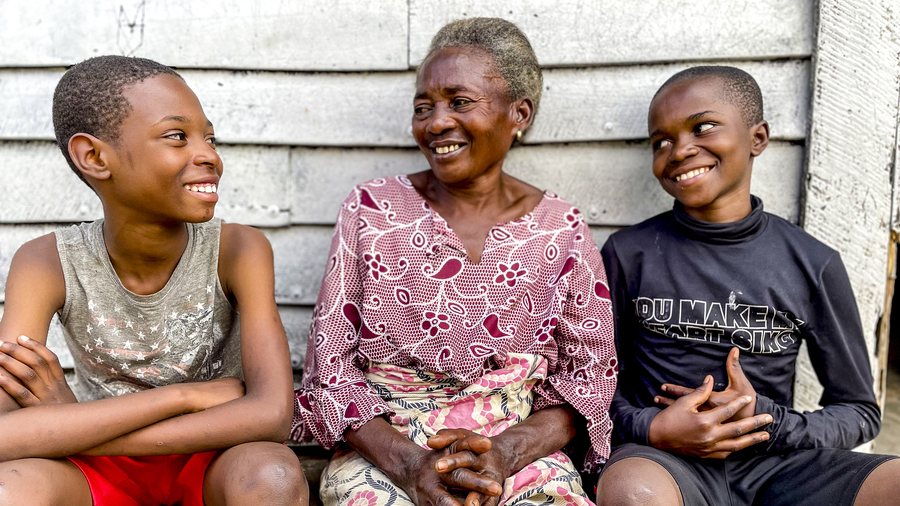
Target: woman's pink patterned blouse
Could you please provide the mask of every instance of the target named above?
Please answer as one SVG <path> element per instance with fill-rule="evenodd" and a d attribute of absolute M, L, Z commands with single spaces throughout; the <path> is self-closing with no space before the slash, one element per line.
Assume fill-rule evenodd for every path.
<path fill-rule="evenodd" d="M 366 381 L 363 374 L 370 360 L 443 373 L 467 384 L 502 365 L 507 353 L 531 353 L 547 357 L 550 377 L 536 388 L 533 410 L 568 403 L 586 418 L 592 446 L 585 463 L 591 471 L 608 456 L 611 424 L 607 411 L 615 389 L 617 365 L 613 339 L 611 304 L 602 260 L 579 210 L 547 191 L 535 210 L 516 220 L 494 226 L 487 237 L 481 262 L 473 265 L 465 253 L 464 246 L 444 220 L 420 196 L 405 176 L 374 180 L 356 187 L 342 205 L 313 319 L 302 386 L 297 392 L 293 438 L 309 440 L 312 436 L 328 449 L 341 440 L 348 427 L 356 429 L 376 416 L 392 412 Z"/>

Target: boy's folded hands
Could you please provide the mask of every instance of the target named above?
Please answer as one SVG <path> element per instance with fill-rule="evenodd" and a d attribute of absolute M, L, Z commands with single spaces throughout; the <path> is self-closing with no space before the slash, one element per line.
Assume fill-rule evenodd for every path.
<path fill-rule="evenodd" d="M 772 415 L 764 414 L 734 419 L 754 401 L 750 395 L 735 395 L 732 399 L 712 408 L 710 402 L 713 391 L 713 379 L 708 375 L 700 386 L 673 401 L 654 418 L 649 428 L 649 442 L 653 447 L 695 457 L 723 459 L 735 452 L 768 440 L 769 433 L 755 430 L 772 422 Z M 725 397 L 719 396 L 720 402 Z"/>
<path fill-rule="evenodd" d="M 699 411 L 705 411 L 726 404 L 739 396 L 750 396 L 752 401 L 727 421 L 735 421 L 754 416 L 756 408 L 756 391 L 750 382 L 744 374 L 739 361 L 739 348 L 735 347 L 730 351 L 726 360 L 726 370 L 728 378 L 728 385 L 724 391 L 712 391 L 707 402 L 699 407 Z M 662 385 L 662 390 L 677 399 L 693 392 L 695 389 L 667 383 Z M 654 399 L 657 404 L 669 406 L 674 403 L 675 399 L 662 396 L 658 396 Z"/>
<path fill-rule="evenodd" d="M 22 408 L 27 407 L 51 404 L 73 403 L 78 401 L 66 382 L 64 372 L 56 355 L 42 344 L 23 335 L 18 338 L 18 343 L 4 342 L 0 343 L 0 365 L 6 374 L 0 371 L 0 385 Z"/>

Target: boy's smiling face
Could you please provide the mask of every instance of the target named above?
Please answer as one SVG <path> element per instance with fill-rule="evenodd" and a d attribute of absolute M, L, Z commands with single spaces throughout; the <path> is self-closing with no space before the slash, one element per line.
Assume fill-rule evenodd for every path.
<path fill-rule="evenodd" d="M 763 151 L 768 141 L 768 124 L 764 121 L 750 127 L 746 125 L 738 107 L 724 100 L 719 77 L 708 77 L 678 81 L 663 89 L 651 103 L 648 122 L 653 152 L 653 172 L 665 190 L 683 204 L 687 213 L 693 217 L 707 222 L 728 222 L 740 220 L 750 212 L 750 180 L 753 158 Z"/>
<path fill-rule="evenodd" d="M 118 141 L 113 144 L 115 148 L 114 161 L 111 168 L 111 190 L 108 197 L 141 215 L 177 221 L 200 222 L 212 219 L 217 197 L 218 184 L 223 170 L 222 161 L 215 149 L 215 138 L 212 124 L 206 117 L 196 96 L 182 80 L 172 75 L 159 75 L 131 86 L 122 92 L 133 108 L 122 124 Z"/>

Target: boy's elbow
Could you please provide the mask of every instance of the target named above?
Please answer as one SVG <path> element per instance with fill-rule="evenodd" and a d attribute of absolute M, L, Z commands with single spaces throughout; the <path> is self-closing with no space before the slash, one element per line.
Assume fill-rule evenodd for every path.
<path fill-rule="evenodd" d="M 258 411 L 258 426 L 261 430 L 260 437 L 265 440 L 281 443 L 289 439 L 291 426 L 293 415 L 293 403 L 286 403 L 282 402 L 276 403 L 270 402 L 266 402 L 264 408 Z"/>

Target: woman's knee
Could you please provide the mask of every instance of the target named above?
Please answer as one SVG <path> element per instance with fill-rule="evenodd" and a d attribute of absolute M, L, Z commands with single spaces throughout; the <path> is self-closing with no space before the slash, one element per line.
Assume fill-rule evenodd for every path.
<path fill-rule="evenodd" d="M 635 505 L 648 506 L 653 505 L 678 506 L 682 504 L 681 495 L 677 483 L 668 471 L 661 465 L 648 459 L 633 457 L 617 461 L 604 471 L 599 480 L 597 490 L 597 504 L 605 506 L 628 506 Z"/>

